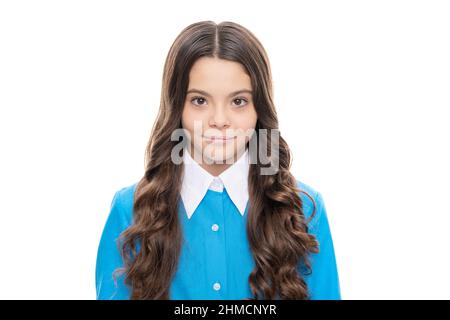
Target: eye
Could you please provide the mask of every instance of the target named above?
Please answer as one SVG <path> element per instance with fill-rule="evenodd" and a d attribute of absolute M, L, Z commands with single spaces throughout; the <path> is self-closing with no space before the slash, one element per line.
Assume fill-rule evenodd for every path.
<path fill-rule="evenodd" d="M 247 99 L 243 98 L 237 98 L 233 100 L 234 104 L 239 107 L 245 106 L 248 102 Z"/>
<path fill-rule="evenodd" d="M 206 104 L 206 99 L 202 97 L 196 96 L 198 97 L 194 97 L 191 99 L 191 103 L 193 103 L 195 105 L 202 106 L 200 105 Z"/>

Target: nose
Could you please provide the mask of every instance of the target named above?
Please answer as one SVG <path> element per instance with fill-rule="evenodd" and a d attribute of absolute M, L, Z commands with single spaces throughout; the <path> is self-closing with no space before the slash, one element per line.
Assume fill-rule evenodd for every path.
<path fill-rule="evenodd" d="M 212 108 L 212 112 L 209 120 L 209 124 L 211 127 L 215 127 L 219 129 L 224 128 L 226 128 L 230 126 L 230 124 L 228 116 L 224 107 L 220 106 L 214 106 L 216 107 Z"/>

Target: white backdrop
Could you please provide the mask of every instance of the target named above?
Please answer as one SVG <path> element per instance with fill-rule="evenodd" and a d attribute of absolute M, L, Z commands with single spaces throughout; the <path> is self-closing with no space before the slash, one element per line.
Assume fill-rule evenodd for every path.
<path fill-rule="evenodd" d="M 281 133 L 291 147 L 294 157 L 292 169 L 295 176 L 323 194 L 329 217 L 337 256 L 343 299 L 449 299 L 450 276 L 449 235 L 450 216 L 449 191 L 450 25 L 450 6 L 448 1 L 197 1 L 120 1 L 0 1 L 0 200 L 1 228 L 0 299 L 95 299 L 95 262 L 98 244 L 114 192 L 137 181 L 143 174 L 144 149 L 158 108 L 164 59 L 175 37 L 186 26 L 199 20 L 234 21 L 250 29 L 261 41 L 269 54 L 274 78 L 275 101 L 279 116 Z"/>

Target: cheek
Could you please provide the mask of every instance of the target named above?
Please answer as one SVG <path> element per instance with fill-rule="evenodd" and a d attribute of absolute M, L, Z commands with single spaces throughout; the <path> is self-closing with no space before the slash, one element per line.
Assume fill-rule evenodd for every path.
<path fill-rule="evenodd" d="M 193 127 L 194 121 L 196 117 L 194 112 L 188 107 L 190 106 L 185 106 L 182 113 L 182 122 L 185 128 L 189 129 L 193 129 Z"/>
<path fill-rule="evenodd" d="M 188 121 L 186 111 L 185 113 L 186 108 L 184 108 L 182 114 L 181 120 L 182 128 L 186 129 L 190 129 L 188 127 Z"/>
<path fill-rule="evenodd" d="M 207 120 L 207 117 L 205 113 L 199 112 L 195 110 L 191 110 L 193 109 L 188 106 L 185 106 L 182 113 L 182 118 L 181 120 L 183 128 L 184 128 L 192 132 L 194 131 L 195 125 L 195 124 L 204 126 Z"/>
<path fill-rule="evenodd" d="M 257 116 L 255 110 L 251 109 L 246 112 L 235 116 L 234 121 L 234 125 L 236 128 L 245 129 L 243 130 L 255 128 L 257 120 Z"/>

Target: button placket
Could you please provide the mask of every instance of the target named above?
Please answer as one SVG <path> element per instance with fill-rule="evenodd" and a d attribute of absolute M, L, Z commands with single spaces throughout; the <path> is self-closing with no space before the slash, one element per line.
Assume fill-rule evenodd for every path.
<path fill-rule="evenodd" d="M 211 207 L 211 211 L 209 215 L 208 224 L 204 226 L 209 229 L 205 230 L 210 234 L 207 245 L 209 250 L 208 269 L 208 285 L 210 293 L 216 298 L 219 299 L 224 298 L 227 277 L 226 262 L 226 244 L 223 230 L 224 214 L 223 194 L 219 193 L 211 194 L 214 203 Z"/>

